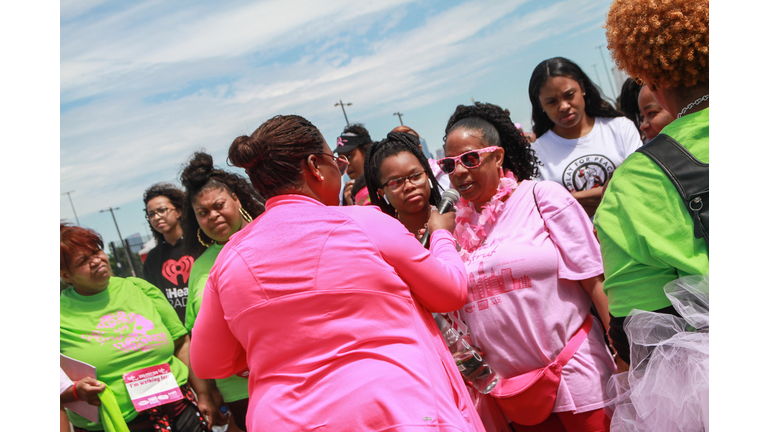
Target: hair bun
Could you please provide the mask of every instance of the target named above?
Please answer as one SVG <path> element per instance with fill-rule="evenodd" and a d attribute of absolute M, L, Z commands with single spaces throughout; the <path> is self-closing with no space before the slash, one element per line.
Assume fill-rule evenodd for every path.
<path fill-rule="evenodd" d="M 210 177 L 214 169 L 212 156 L 202 151 L 198 152 L 195 152 L 192 158 L 182 172 L 181 177 L 180 175 L 182 185 L 187 189 L 197 189 L 206 183 Z"/>
<path fill-rule="evenodd" d="M 230 146 L 228 154 L 228 161 L 233 165 L 248 170 L 260 164 L 268 153 L 267 149 L 258 142 L 249 136 L 243 135 L 236 138 Z"/>

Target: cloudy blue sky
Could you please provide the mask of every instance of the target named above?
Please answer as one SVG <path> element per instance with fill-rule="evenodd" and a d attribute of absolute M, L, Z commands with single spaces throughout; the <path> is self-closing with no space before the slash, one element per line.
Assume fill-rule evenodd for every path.
<path fill-rule="evenodd" d="M 314 122 L 331 144 L 345 126 L 343 112 L 333 105 L 343 99 L 350 122 L 363 122 L 376 140 L 399 124 L 395 111 L 403 113 L 403 122 L 420 132 L 432 152 L 441 144 L 445 123 L 458 104 L 469 104 L 473 100 L 494 103 L 509 109 L 514 120 L 530 130 L 530 106 L 526 90 L 531 71 L 542 59 L 563 55 L 580 64 L 610 99 L 615 94 L 606 70 L 613 68 L 602 27 L 610 2 L 606 0 L 526 1 L 365 1 L 339 0 L 317 1 L 203 2 L 63 0 L 60 11 L 60 194 L 69 191 L 80 223 L 98 230 L 108 241 L 118 239 L 111 216 L 98 210 L 120 206 L 115 213 L 122 235 L 150 233 L 143 217 L 142 191 L 159 180 L 177 182 L 181 166 L 196 150 L 207 149 L 218 166 L 226 167 L 226 151 L 236 135 L 249 134 L 265 120 L 277 114 L 299 114 Z M 60 218 L 76 220 L 67 195 L 60 195 Z"/>

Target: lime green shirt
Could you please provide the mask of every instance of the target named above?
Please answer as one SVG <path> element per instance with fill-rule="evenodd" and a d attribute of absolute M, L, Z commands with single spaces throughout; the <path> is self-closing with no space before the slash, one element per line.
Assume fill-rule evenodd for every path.
<path fill-rule="evenodd" d="M 60 296 L 60 353 L 96 367 L 96 378 L 110 387 L 118 403 L 124 419 L 129 422 L 138 415 L 128 394 L 121 374 L 168 362 L 178 385 L 186 384 L 188 377 L 187 365 L 174 356 L 175 348 L 174 341 L 188 334 L 177 314 L 159 289 L 141 279 L 111 277 L 107 289 L 93 296 L 81 296 L 71 287 L 64 290 Z M 76 426 L 89 430 L 104 430 L 102 423 L 94 423 L 68 410 L 69 421 Z"/>
<path fill-rule="evenodd" d="M 195 261 L 190 273 L 188 301 L 186 310 L 185 323 L 186 327 L 191 333 L 197 316 L 201 307 L 204 290 L 208 277 L 217 257 L 224 246 L 214 243 Z M 216 379 L 216 384 L 225 402 L 232 402 L 248 398 L 248 379 L 234 375 L 223 379 Z"/>
<path fill-rule="evenodd" d="M 642 153 L 633 153 L 621 164 L 608 184 L 602 201 L 594 218 L 600 243 L 605 273 L 604 290 L 608 298 L 610 313 L 616 317 L 626 317 L 632 309 L 657 310 L 672 305 L 662 290 L 665 284 L 682 276 L 704 274 L 709 275 L 708 245 L 705 240 L 694 238 L 693 221 L 676 188 L 657 164 Z M 702 162 L 709 163 L 709 108 L 684 116 L 665 127 L 662 132 L 675 139 Z"/>

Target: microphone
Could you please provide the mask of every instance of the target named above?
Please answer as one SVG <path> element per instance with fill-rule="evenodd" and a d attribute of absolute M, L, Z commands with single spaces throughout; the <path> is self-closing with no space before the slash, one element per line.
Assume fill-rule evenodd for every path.
<path fill-rule="evenodd" d="M 441 201 L 438 206 L 438 210 L 439 214 L 443 214 L 449 211 L 453 210 L 454 206 L 459 199 L 459 193 L 454 189 L 447 189 L 442 196 Z M 430 233 L 428 229 L 427 229 L 421 239 L 421 245 L 426 248 L 429 243 Z"/>

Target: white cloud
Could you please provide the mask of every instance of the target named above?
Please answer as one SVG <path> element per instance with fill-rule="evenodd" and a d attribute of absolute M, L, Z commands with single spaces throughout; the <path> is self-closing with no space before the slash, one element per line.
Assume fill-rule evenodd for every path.
<path fill-rule="evenodd" d="M 107 0 L 62 0 L 60 3 L 60 16 L 62 21 L 66 21 L 77 17 L 107 2 Z"/>
<path fill-rule="evenodd" d="M 78 87 L 100 85 L 109 90 L 109 82 L 164 65 L 183 65 L 203 60 L 218 61 L 223 58 L 245 55 L 276 49 L 286 49 L 303 44 L 314 38 L 321 39 L 340 32 L 361 17 L 379 14 L 412 0 L 357 2 L 353 0 L 339 0 L 319 2 L 274 0 L 241 6 L 221 7 L 219 3 L 210 3 L 207 9 L 200 5 L 171 10 L 163 15 L 166 3 L 145 2 L 95 22 L 85 24 L 75 21 L 62 26 L 62 58 L 61 71 L 63 92 L 75 92 Z"/>

